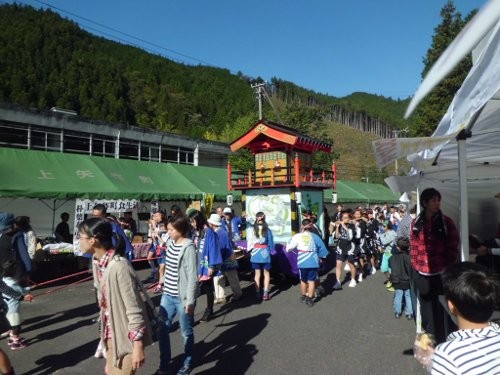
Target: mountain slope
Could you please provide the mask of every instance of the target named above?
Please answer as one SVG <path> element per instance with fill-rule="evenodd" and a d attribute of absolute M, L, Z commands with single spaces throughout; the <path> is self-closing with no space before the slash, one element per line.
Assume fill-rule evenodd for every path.
<path fill-rule="evenodd" d="M 45 109 L 55 106 L 74 110 L 84 117 L 157 129 L 197 138 L 230 141 L 242 134 L 257 120 L 257 104 L 251 84 L 260 80 L 240 73 L 235 75 L 225 69 L 181 64 L 132 46 L 122 44 L 95 36 L 83 30 L 76 24 L 49 10 L 36 10 L 30 6 L 0 5 L 0 101 Z M 372 135 L 358 131 L 348 139 L 342 138 L 353 129 L 331 124 L 340 123 L 381 136 L 390 136 L 391 129 L 407 126 L 402 115 L 407 102 L 364 93 L 355 93 L 344 98 L 337 98 L 318 93 L 273 77 L 269 91 L 275 106 L 284 119 L 295 117 L 296 121 L 284 124 L 296 127 L 314 137 L 333 139 L 337 152 L 324 163 L 335 157 L 341 166 L 344 158 L 354 172 L 352 178 L 368 175 L 366 160 L 372 159 L 371 143 Z M 269 103 L 264 102 L 264 115 L 275 122 L 280 120 Z M 344 130 L 330 135 L 330 128 Z M 295 114 L 309 112 L 304 118 Z"/>

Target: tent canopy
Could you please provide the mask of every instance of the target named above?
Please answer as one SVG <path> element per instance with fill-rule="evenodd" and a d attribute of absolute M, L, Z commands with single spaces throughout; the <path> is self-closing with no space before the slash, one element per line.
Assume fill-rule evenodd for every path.
<path fill-rule="evenodd" d="M 357 203 L 378 204 L 386 202 L 391 203 L 398 202 L 399 195 L 394 193 L 384 185 L 354 181 L 337 180 L 336 186 L 337 198 L 337 202 L 342 203 Z M 328 189 L 324 191 L 324 197 L 325 201 L 330 201 L 332 196 L 333 189 Z"/>
<path fill-rule="evenodd" d="M 207 193 L 215 194 L 215 200 L 221 201 L 225 201 L 226 197 L 229 193 L 228 188 L 228 174 L 227 169 L 221 168 L 198 166 L 194 166 L 182 164 L 170 164 L 171 169 L 195 186 L 198 190 Z M 241 195 L 241 191 L 231 191 L 231 193 L 235 199 L 235 201 L 240 199 Z"/>
<path fill-rule="evenodd" d="M 500 219 L 500 201 L 494 197 L 500 192 L 500 126 L 500 21 L 497 17 L 500 13 L 500 2 L 489 1 L 491 5 L 496 7 L 496 23 L 473 52 L 474 64 L 432 137 L 428 138 L 428 147 L 416 148 L 419 152 L 409 156 L 413 174 L 405 177 L 393 176 L 385 180 L 392 190 L 400 192 L 433 187 L 441 191 L 443 211 L 460 223 L 462 238 L 466 240 L 468 232 L 478 234 L 484 238 L 492 238 L 496 231 L 496 227 Z M 380 143 L 374 146 L 380 165 L 391 159 L 390 154 L 398 157 L 410 153 L 411 147 L 393 142 L 392 145 Z M 468 27 L 469 32 L 483 26 L 482 18 L 491 16 L 491 10 L 487 8 L 487 12 L 482 11 L 474 17 Z M 455 49 L 460 49 L 467 34 L 463 34 L 452 43 Z M 464 259 L 468 259 L 467 241 L 462 241 Z M 414 142 L 410 139 L 405 142 Z"/>
<path fill-rule="evenodd" d="M 27 150 L 8 148 L 0 148 L 0 175 L 4 178 L 0 179 L 0 197 L 48 198 L 55 199 L 83 198 L 102 199 L 174 200 L 198 200 L 203 198 L 203 193 L 213 193 L 220 199 L 224 199 L 228 189 L 224 185 L 227 180 L 227 173 L 225 169 L 158 163 L 99 157 L 85 155 Z"/>
<path fill-rule="evenodd" d="M 206 167 L 179 164 L 143 162 L 132 160 L 96 157 L 86 155 L 27 150 L 10 148 L 0 148 L 0 175 L 8 177 L 0 179 L 0 197 L 11 197 L 57 199 L 87 198 L 92 199 L 125 199 L 152 200 L 202 200 L 204 193 L 214 194 L 217 201 L 225 200 L 228 193 L 227 186 L 227 170 L 222 168 Z M 370 203 L 397 202 L 399 197 L 383 185 L 352 181 L 337 181 L 338 201 L 348 203 Z M 235 201 L 241 199 L 241 191 L 232 191 Z M 331 200 L 332 189 L 325 191 L 325 201 Z"/>

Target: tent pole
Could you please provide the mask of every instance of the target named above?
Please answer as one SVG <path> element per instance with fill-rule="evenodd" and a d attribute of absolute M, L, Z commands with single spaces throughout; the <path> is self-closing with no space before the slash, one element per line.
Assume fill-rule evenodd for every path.
<path fill-rule="evenodd" d="M 467 176 L 466 153 L 466 138 L 470 136 L 470 132 L 463 130 L 457 135 L 459 178 L 460 206 L 460 227 L 461 249 L 461 261 L 469 261 L 469 233 L 468 210 L 468 197 Z"/>
<path fill-rule="evenodd" d="M 470 256 L 469 241 L 468 202 L 467 169 L 466 160 L 467 162 L 466 139 L 471 137 L 471 130 L 487 104 L 485 104 L 473 115 L 466 128 L 461 130 L 456 137 L 458 154 L 459 180 L 460 208 L 460 227 L 461 249 L 461 261 L 468 261 Z"/>
<path fill-rule="evenodd" d="M 54 199 L 52 203 L 52 228 L 51 232 L 52 236 L 54 236 L 55 226 L 55 221 L 56 203 L 57 199 Z"/>
<path fill-rule="evenodd" d="M 52 233 L 51 237 L 52 236 L 54 235 L 55 225 L 55 214 L 56 210 L 63 206 L 64 204 L 70 200 L 71 199 L 66 199 L 62 201 L 58 206 L 57 203 L 57 199 L 53 199 L 52 203 L 50 206 L 44 199 L 40 198 L 38 200 L 52 211 Z"/>

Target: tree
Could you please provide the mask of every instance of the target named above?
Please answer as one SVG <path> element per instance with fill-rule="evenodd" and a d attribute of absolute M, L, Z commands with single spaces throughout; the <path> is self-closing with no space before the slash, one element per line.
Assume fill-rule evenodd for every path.
<path fill-rule="evenodd" d="M 450 104 L 456 92 L 460 87 L 472 65 L 471 57 L 467 56 L 441 83 L 436 86 L 433 90 L 422 102 L 415 112 L 415 125 L 412 129 L 412 135 L 417 136 L 429 136 L 433 133 Z M 449 0 L 441 10 L 442 21 L 435 29 L 435 33 L 433 37 L 432 44 L 423 60 L 424 66 L 422 77 L 426 77 L 425 76 L 440 56 L 462 29 L 466 22 L 462 19 L 461 14 L 457 11 L 453 2 Z"/>

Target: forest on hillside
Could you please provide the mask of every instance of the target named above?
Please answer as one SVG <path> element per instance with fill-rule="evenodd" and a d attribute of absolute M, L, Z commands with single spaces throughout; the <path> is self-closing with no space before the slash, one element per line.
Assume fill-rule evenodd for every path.
<path fill-rule="evenodd" d="M 44 110 L 54 106 L 74 110 L 82 117 L 155 129 L 197 138 L 230 142 L 248 130 L 258 119 L 257 104 L 252 84 L 263 82 L 260 77 L 247 77 L 244 73 L 232 74 L 226 69 L 199 65 L 195 66 L 179 63 L 136 47 L 123 44 L 90 34 L 71 21 L 50 10 L 37 10 L 29 6 L 4 4 L 0 8 L 0 102 L 12 103 Z M 311 136 L 334 143 L 332 127 L 342 125 L 381 137 L 391 137 L 394 130 L 408 128 L 415 134 L 430 134 L 432 129 L 427 128 L 432 116 L 437 116 L 449 103 L 443 91 L 453 89 L 464 76 L 460 75 L 440 91 L 429 104 L 423 103 L 415 118 L 404 120 L 403 114 L 409 100 L 396 100 L 366 93 L 354 93 L 341 99 L 321 94 L 275 77 L 265 87 L 267 100 L 263 102 L 263 117 L 293 127 Z M 427 69 L 465 23 L 450 1 L 442 12 L 443 22 L 424 61 Z M 316 162 L 325 167 L 341 157 L 338 151 L 328 155 L 316 156 Z M 248 155 L 238 154 L 234 162 L 243 166 L 249 161 Z M 366 159 L 366 155 L 359 155 L 353 148 L 351 158 Z"/>
<path fill-rule="evenodd" d="M 86 117 L 134 125 L 145 126 L 195 137 L 211 136 L 217 138 L 224 138 L 224 130 L 242 116 L 257 115 L 257 105 L 251 84 L 261 79 L 248 77 L 242 73 L 235 75 L 225 69 L 203 66 L 192 66 L 181 64 L 134 47 L 97 37 L 83 30 L 74 22 L 64 19 L 50 10 L 37 10 L 23 5 L 2 5 L 0 9 L 0 59 L 4 68 L 0 73 L 0 100 L 42 109 L 54 106 L 71 109 Z M 338 99 L 301 88 L 292 83 L 273 78 L 267 90 L 282 111 L 291 106 L 313 106 L 317 109 L 324 109 L 332 105 L 340 106 L 346 111 L 363 113 L 364 117 L 374 117 L 391 126 L 400 126 L 405 103 L 367 94 Z M 275 116 L 269 104 L 265 102 L 265 114 L 272 120 Z M 380 103 L 392 103 L 390 107 Z"/>

